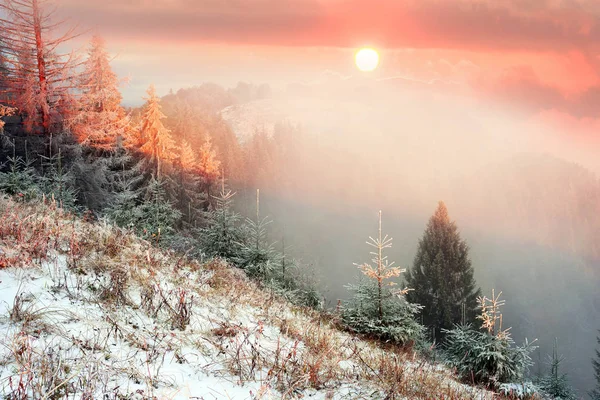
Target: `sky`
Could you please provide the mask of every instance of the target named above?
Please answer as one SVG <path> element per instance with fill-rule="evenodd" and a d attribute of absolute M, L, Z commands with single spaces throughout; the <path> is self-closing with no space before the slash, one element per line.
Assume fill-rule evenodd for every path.
<path fill-rule="evenodd" d="M 110 51 L 117 55 L 112 65 L 119 74 L 130 78 L 129 85 L 123 89 L 125 103 L 138 105 L 142 100 L 145 87 L 154 82 L 161 93 L 210 81 L 233 87 L 239 80 L 283 86 L 291 82 L 315 82 L 331 76 L 348 77 L 359 75 L 353 63 L 353 53 L 362 46 L 372 46 L 381 52 L 381 67 L 368 77 L 380 80 L 395 78 L 424 83 L 432 90 L 466 93 L 475 100 L 510 108 L 533 124 L 569 131 L 575 141 L 595 142 L 600 122 L 598 107 L 600 100 L 600 2 L 595 0 L 197 0 L 52 0 L 59 3 L 60 13 L 107 40 Z"/>

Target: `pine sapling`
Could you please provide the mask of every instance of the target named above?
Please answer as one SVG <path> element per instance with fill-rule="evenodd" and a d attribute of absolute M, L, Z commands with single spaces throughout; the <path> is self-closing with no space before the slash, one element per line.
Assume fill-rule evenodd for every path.
<path fill-rule="evenodd" d="M 394 262 L 389 262 L 388 257 L 383 255 L 383 250 L 392 247 L 392 239 L 386 235 L 382 238 L 382 212 L 379 210 L 379 226 L 377 238 L 370 237 L 366 243 L 376 249 L 376 251 L 369 253 L 375 257 L 371 260 L 375 266 L 367 263 L 360 264 L 356 264 L 363 274 L 377 282 L 377 295 L 378 313 L 379 319 L 383 319 L 383 299 L 382 290 L 387 286 L 394 286 L 395 282 L 387 282 L 390 278 L 398 277 L 407 270 L 398 267 L 394 267 Z M 399 295 L 404 295 L 409 291 L 405 289 L 398 292 Z"/>
<path fill-rule="evenodd" d="M 374 248 L 372 263 L 355 264 L 368 281 L 347 286 L 354 294 L 351 300 L 344 305 L 341 319 L 350 331 L 372 335 L 383 340 L 404 344 L 413 343 L 422 339 L 423 328 L 414 318 L 421 308 L 419 305 L 409 303 L 405 298 L 408 289 L 398 290 L 391 289 L 395 284 L 391 279 L 399 277 L 405 270 L 395 266 L 384 254 L 384 250 L 392 247 L 392 239 L 382 233 L 381 210 L 379 216 L 379 227 L 377 239 L 370 237 L 367 244 Z"/>

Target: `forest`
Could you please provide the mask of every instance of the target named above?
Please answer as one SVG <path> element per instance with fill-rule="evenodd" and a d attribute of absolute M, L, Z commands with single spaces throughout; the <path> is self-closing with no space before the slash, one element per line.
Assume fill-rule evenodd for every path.
<path fill-rule="evenodd" d="M 595 174 L 578 165 L 546 155 L 523 153 L 508 157 L 469 175 L 455 166 L 445 169 L 430 161 L 396 151 L 399 147 L 430 148 L 432 161 L 437 150 L 431 137 L 411 132 L 388 136 L 380 133 L 390 125 L 401 131 L 423 115 L 398 115 L 382 107 L 375 123 L 380 128 L 359 136 L 350 134 L 351 117 L 346 123 L 321 125 L 307 119 L 302 123 L 283 118 L 255 125 L 242 135 L 233 121 L 252 104 L 278 103 L 278 94 L 267 84 L 240 83 L 228 89 L 210 82 L 160 95 L 150 84 L 139 107 L 124 107 L 121 89 L 128 84 L 111 69 L 112 57 L 102 36 L 94 35 L 80 55 L 72 44 L 86 36 L 66 22 L 57 24 L 52 20 L 52 8 L 36 0 L 0 0 L 0 191 L 20 203 L 51 203 L 85 220 L 106 222 L 130 232 L 154 245 L 197 260 L 226 260 L 260 285 L 288 301 L 335 318 L 341 330 L 450 365 L 462 381 L 512 396 L 515 385 L 522 388 L 521 398 L 600 399 L 600 305 L 598 295 L 600 251 L 600 182 Z M 486 158 L 469 148 L 457 164 L 472 165 Z M 366 89 L 359 94 L 369 101 L 379 96 L 379 91 Z M 0 270 L 11 263 L 0 251 Z M 323 116 L 307 110 L 315 120 Z"/>

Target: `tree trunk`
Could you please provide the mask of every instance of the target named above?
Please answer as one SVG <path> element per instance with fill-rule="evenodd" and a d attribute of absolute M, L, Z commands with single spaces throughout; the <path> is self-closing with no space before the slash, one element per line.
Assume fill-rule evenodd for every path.
<path fill-rule="evenodd" d="M 44 48 L 44 45 L 42 39 L 41 14 L 38 3 L 38 0 L 32 0 L 32 7 L 34 22 L 34 26 L 36 47 L 36 51 L 38 71 L 38 75 L 40 90 L 40 97 L 43 101 L 40 106 L 40 110 L 42 119 L 42 124 L 43 134 L 47 134 L 50 129 L 50 119 L 48 105 L 48 95 L 46 71 Z"/>

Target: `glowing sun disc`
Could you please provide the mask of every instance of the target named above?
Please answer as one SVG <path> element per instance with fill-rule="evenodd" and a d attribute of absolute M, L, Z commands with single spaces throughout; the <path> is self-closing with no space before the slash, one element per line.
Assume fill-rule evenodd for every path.
<path fill-rule="evenodd" d="M 379 64 L 379 55 L 377 51 L 371 48 L 362 48 L 356 53 L 355 58 L 356 65 L 358 69 L 364 72 L 370 72 L 375 70 Z"/>

